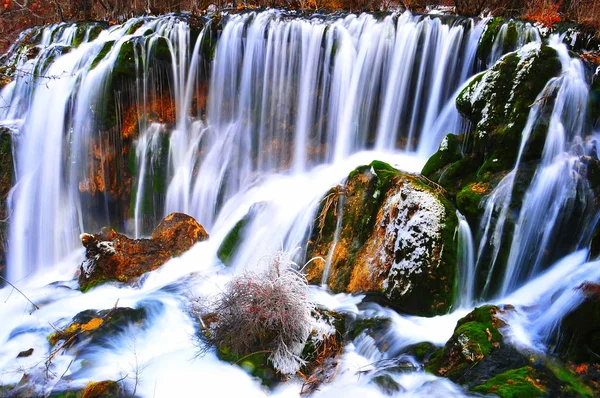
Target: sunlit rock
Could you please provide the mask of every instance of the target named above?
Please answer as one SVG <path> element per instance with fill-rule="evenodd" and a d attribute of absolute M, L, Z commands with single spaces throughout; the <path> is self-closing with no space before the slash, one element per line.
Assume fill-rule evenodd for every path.
<path fill-rule="evenodd" d="M 82 234 L 81 239 L 82 243 L 86 250 L 86 258 L 80 267 L 79 283 L 82 290 L 86 291 L 100 283 L 110 281 L 131 282 L 145 273 L 156 269 L 173 257 L 181 254 L 190 248 L 196 243 L 207 239 L 208 235 L 204 228 L 191 217 L 181 213 L 173 213 L 165 218 L 155 229 L 150 239 L 131 239 L 124 235 L 118 233 L 111 228 L 105 226 L 99 234 Z"/>
<path fill-rule="evenodd" d="M 456 274 L 456 244 L 454 234 L 457 222 L 454 208 L 438 187 L 413 175 L 405 174 L 381 162 L 375 162 L 352 172 L 344 185 L 334 189 L 323 199 L 314 228 L 309 256 L 323 258 L 310 263 L 307 272 L 311 283 L 325 282 L 336 292 L 352 292 L 375 291 L 382 292 L 394 306 L 407 313 L 423 315 L 446 313 L 453 303 L 454 281 Z"/>

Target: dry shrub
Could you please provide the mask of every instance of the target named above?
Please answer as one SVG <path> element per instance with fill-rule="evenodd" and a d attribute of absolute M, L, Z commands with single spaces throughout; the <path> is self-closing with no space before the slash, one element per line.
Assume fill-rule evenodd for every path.
<path fill-rule="evenodd" d="M 232 354 L 241 357 L 258 352 L 270 352 L 269 360 L 277 370 L 284 374 L 294 374 L 305 364 L 300 356 L 313 327 L 314 321 L 310 314 L 314 306 L 308 297 L 307 281 L 304 275 L 296 269 L 296 264 L 291 261 L 284 252 L 273 254 L 268 260 L 267 269 L 262 273 L 247 272 L 232 279 L 212 305 L 203 311 L 197 306 L 191 310 L 197 316 L 204 320 L 203 340 L 204 348 L 216 347 L 228 349 Z"/>
<path fill-rule="evenodd" d="M 598 37 L 600 37 L 600 1 L 596 0 L 568 0 L 564 6 L 566 18 L 584 26 L 588 27 L 595 32 Z"/>

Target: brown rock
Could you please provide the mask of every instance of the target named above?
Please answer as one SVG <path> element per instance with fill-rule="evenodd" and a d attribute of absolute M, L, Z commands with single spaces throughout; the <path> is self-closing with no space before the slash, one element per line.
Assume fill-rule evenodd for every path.
<path fill-rule="evenodd" d="M 81 238 L 82 244 L 86 249 L 86 259 L 80 266 L 79 284 L 82 291 L 86 291 L 98 284 L 108 281 L 119 281 L 129 283 L 146 273 L 158 268 L 173 257 L 181 254 L 190 248 L 196 243 L 208 239 L 208 234 L 200 224 L 192 217 L 181 213 L 173 213 L 165 218 L 156 228 L 150 239 L 131 239 L 115 231 L 109 227 L 104 227 L 99 234 L 82 234 Z"/>
<path fill-rule="evenodd" d="M 117 382 L 113 381 L 102 381 L 100 382 L 91 382 L 87 384 L 83 392 L 82 398 L 89 398 L 112 397 L 119 396 L 121 390 Z"/>

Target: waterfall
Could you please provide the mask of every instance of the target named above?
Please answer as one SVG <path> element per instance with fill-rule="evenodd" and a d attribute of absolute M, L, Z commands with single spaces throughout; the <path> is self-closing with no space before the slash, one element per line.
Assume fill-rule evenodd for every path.
<path fill-rule="evenodd" d="M 549 121 L 542 157 L 523 199 L 518 218 L 515 223 L 504 274 L 500 289 L 500 296 L 506 296 L 524 282 L 537 275 L 567 252 L 568 242 L 579 250 L 588 244 L 586 238 L 574 240 L 560 234 L 560 227 L 571 224 L 584 225 L 582 220 L 587 218 L 591 209 L 590 193 L 578 171 L 581 167 L 579 158 L 582 153 L 578 148 L 587 133 L 586 112 L 588 101 L 588 88 L 582 63 L 569 57 L 565 46 L 558 43 L 558 37 L 553 37 L 551 44 L 558 54 L 562 65 L 562 75 L 549 81 L 532 106 L 523 133 L 515 167 L 503 179 L 488 197 L 480 228 L 482 232 L 477 257 L 478 267 L 482 260 L 482 254 L 491 247 L 492 253 L 487 278 L 483 287 L 483 296 L 487 295 L 502 245 L 515 187 L 515 182 L 526 146 L 533 132 L 546 117 Z M 582 237 L 589 237 L 596 224 L 592 223 L 582 230 Z"/>
<path fill-rule="evenodd" d="M 181 395 L 218 380 L 221 395 L 264 396 L 262 389 L 245 373 L 218 360 L 214 353 L 192 362 L 194 325 L 182 309 L 185 294 L 216 295 L 236 273 L 262 268 L 265 255 L 282 249 L 302 258 L 321 198 L 355 168 L 378 159 L 409 173 L 418 173 L 446 134 L 465 132 L 465 123 L 456 108 L 455 99 L 471 76 L 491 66 L 508 51 L 533 51 L 540 48 L 540 33 L 531 24 L 501 24 L 485 59 L 478 54 L 489 20 L 403 14 L 302 15 L 278 10 L 229 13 L 219 23 L 184 15 L 136 18 L 117 26 L 61 24 L 38 29 L 32 52 L 13 49 L 10 55 L 21 72 L 0 93 L 10 106 L 0 108 L 0 127 L 9 127 L 15 147 L 16 184 L 11 192 L 8 279 L 16 283 L 34 302 L 43 303 L 34 315 L 26 313 L 23 298 L 13 293 L 4 303 L 0 342 L 0 384 L 18 384 L 22 373 L 14 356 L 32 345 L 31 370 L 43 363 L 52 326 L 62 327 L 78 311 L 126 306 L 149 309 L 149 320 L 139 337 L 140 359 L 149 364 L 137 390 L 141 396 Z M 584 298 L 576 287 L 585 281 L 600 281 L 598 261 L 590 261 L 587 249 L 597 218 L 593 215 L 589 185 L 581 178 L 584 138 L 592 133 L 586 118 L 589 91 L 581 61 L 570 58 L 565 46 L 552 39 L 562 64 L 562 74 L 549 81 L 530 109 L 515 166 L 486 198 L 479 229 L 458 212 L 458 293 L 453 313 L 431 318 L 404 315 L 362 300 L 364 296 L 332 295 L 322 287 L 310 287 L 315 302 L 359 319 L 388 318 L 389 325 L 380 341 L 362 334 L 344 347 L 338 379 L 314 396 L 339 395 L 349 390 L 361 397 L 378 392 L 370 377 L 359 378 L 355 369 L 374 368 L 373 362 L 391 359 L 412 344 L 428 341 L 439 346 L 451 336 L 457 321 L 478 303 L 498 293 L 493 302 L 518 305 L 511 321 L 511 339 L 542 351 L 558 321 Z M 96 232 L 105 224 L 139 238 L 147 236 L 162 217 L 174 211 L 191 214 L 210 232 L 210 238 L 140 279 L 138 287 L 103 284 L 84 294 L 76 289 L 73 273 L 82 259 L 79 234 Z M 40 382 L 40 393 L 47 394 L 56 386 L 80 387 L 90 380 L 116 379 L 126 373 L 131 343 L 124 332 L 92 352 L 57 354 L 53 364 L 56 376 Z M 452 382 L 415 370 L 395 377 L 410 395 L 462 396 L 466 393 Z M 541 159 L 524 193 L 519 213 L 514 208 L 529 141 L 546 121 L 548 131 Z M 242 218 L 246 224 L 228 268 L 216 257 L 220 244 Z M 275 392 L 298 394 L 301 386 L 291 385 Z M 338 211 L 334 243 L 339 240 L 342 212 Z M 339 209 L 345 204 L 343 194 L 336 199 Z"/>
<path fill-rule="evenodd" d="M 474 293 L 475 281 L 475 257 L 473 236 L 469 225 L 466 219 L 461 213 L 457 211 L 457 215 L 459 224 L 456 232 L 458 236 L 457 242 L 458 248 L 457 252 L 459 276 L 459 283 L 458 292 L 460 296 L 458 300 L 458 306 L 468 308 L 472 307 L 475 297 Z"/>
<path fill-rule="evenodd" d="M 484 23 L 464 22 L 448 25 L 435 18 L 405 14 L 377 19 L 368 14 L 331 20 L 317 17 L 308 20 L 289 18 L 276 11 L 229 16 L 217 45 L 207 107 L 206 160 L 199 165 L 197 175 L 190 173 L 171 183 L 169 190 L 192 193 L 172 195 L 178 199 L 167 203 L 167 212 L 184 209 L 210 228 L 221 204 L 240 190 L 246 189 L 261 174 L 286 170 L 300 174 L 316 165 L 337 162 L 349 155 L 365 149 L 415 151 L 422 131 L 435 121 L 443 105 L 462 82 L 475 72 L 475 54 Z M 217 182 L 207 188 L 207 181 Z M 186 170 L 193 170 L 191 163 Z"/>

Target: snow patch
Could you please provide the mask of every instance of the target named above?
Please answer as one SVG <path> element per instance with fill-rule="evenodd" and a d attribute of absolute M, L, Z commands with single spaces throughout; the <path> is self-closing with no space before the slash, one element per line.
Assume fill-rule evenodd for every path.
<path fill-rule="evenodd" d="M 380 246 L 374 254 L 383 263 L 392 263 L 387 279 L 383 283 L 383 287 L 389 294 L 393 293 L 403 295 L 409 292 L 412 287 L 411 277 L 416 274 L 420 274 L 431 268 L 437 268 L 441 260 L 441 252 L 437 250 L 441 244 L 441 231 L 444 226 L 445 210 L 442 204 L 433 194 L 418 189 L 411 185 L 405 184 L 395 194 L 388 198 L 384 206 L 384 213 L 379 226 L 385 229 L 385 244 Z"/>

